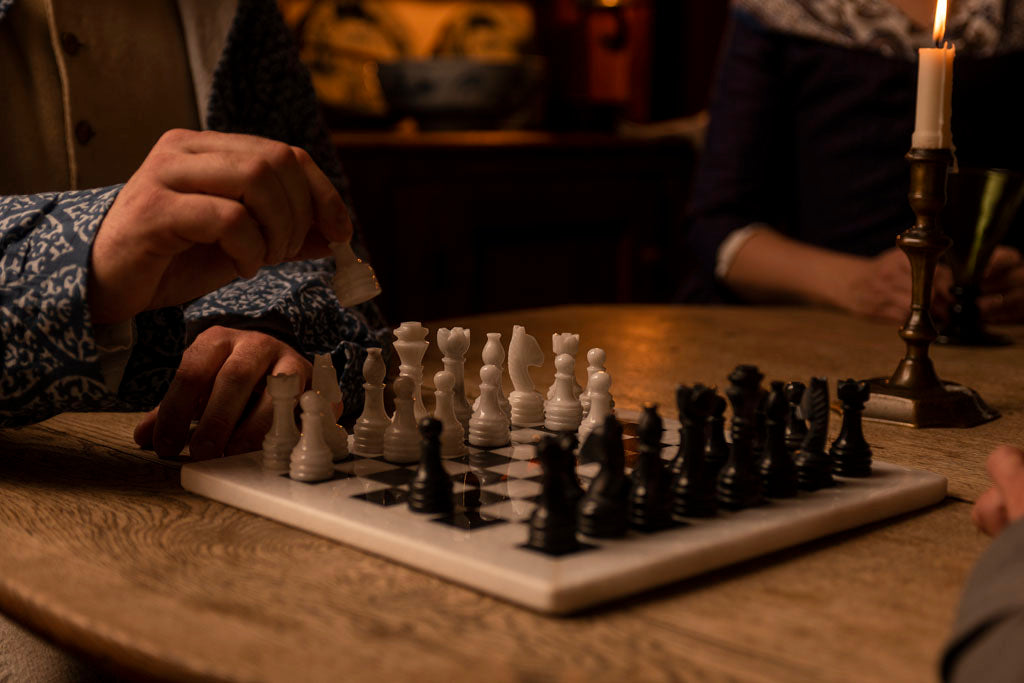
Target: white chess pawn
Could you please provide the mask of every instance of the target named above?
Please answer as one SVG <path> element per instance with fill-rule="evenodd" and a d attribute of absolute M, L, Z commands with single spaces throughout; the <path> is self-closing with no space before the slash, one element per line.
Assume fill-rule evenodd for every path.
<path fill-rule="evenodd" d="M 481 393 L 478 406 L 470 420 L 469 441 L 470 445 L 483 448 L 493 448 L 507 445 L 510 440 L 510 423 L 506 414 L 501 411 L 498 401 L 498 384 L 501 372 L 497 365 L 489 364 L 483 366 L 480 372 L 481 384 Z"/>
<path fill-rule="evenodd" d="M 399 355 L 401 363 L 399 369 L 400 376 L 410 377 L 414 382 L 413 398 L 414 402 L 414 416 L 416 422 L 429 415 L 422 402 L 423 358 L 429 344 L 425 339 L 429 331 L 420 322 L 404 322 L 393 332 L 396 339 L 393 345 Z"/>
<path fill-rule="evenodd" d="M 603 349 L 595 347 L 589 350 L 587 354 L 588 367 L 587 370 L 587 387 L 580 396 L 580 400 L 584 413 L 584 418 L 588 415 L 590 408 L 590 381 L 596 372 L 605 371 L 606 354 Z M 614 400 L 612 400 L 611 407 L 614 408 Z"/>
<path fill-rule="evenodd" d="M 382 358 L 381 348 L 367 348 L 367 357 L 363 365 L 364 385 L 364 408 L 353 429 L 354 436 L 353 450 L 362 455 L 379 455 L 383 453 L 384 434 L 391 422 L 384 405 L 384 398 L 386 366 Z"/>
<path fill-rule="evenodd" d="M 580 335 L 572 333 L 556 333 L 552 335 L 552 346 L 554 355 L 556 358 L 560 355 L 565 354 L 572 356 L 575 364 L 575 358 L 578 352 Z M 583 389 L 576 380 L 574 375 L 572 381 L 574 397 L 578 398 L 581 394 Z M 555 393 L 556 383 L 553 382 L 548 391 L 547 398 L 549 400 L 553 398 Z"/>
<path fill-rule="evenodd" d="M 421 449 L 421 436 L 417 427 L 414 406 L 415 381 L 407 376 L 399 376 L 393 384 L 395 395 L 395 410 L 391 424 L 386 429 L 383 441 L 384 460 L 395 463 L 410 463 L 419 461 Z"/>
<path fill-rule="evenodd" d="M 582 407 L 573 390 L 575 361 L 571 355 L 566 352 L 556 357 L 555 362 L 556 374 L 553 386 L 554 394 L 547 402 L 545 409 L 545 428 L 554 431 L 577 431 L 582 419 Z"/>
<path fill-rule="evenodd" d="M 487 340 L 482 351 L 482 360 L 485 365 L 495 365 L 499 371 L 497 383 L 497 395 L 499 406 L 506 416 L 510 416 L 511 408 L 508 398 L 505 394 L 503 387 L 503 378 L 505 354 L 501 341 L 501 333 L 487 333 Z M 473 404 L 474 411 L 478 409 L 480 398 L 479 396 Z"/>
<path fill-rule="evenodd" d="M 333 455 L 323 436 L 323 424 L 322 413 L 325 408 L 325 401 L 314 391 L 310 390 L 304 393 L 300 399 L 302 428 L 300 439 L 291 453 L 289 473 L 292 479 L 307 482 L 314 482 L 329 479 L 334 474 Z"/>
<path fill-rule="evenodd" d="M 509 346 L 508 369 L 514 388 L 508 398 L 511 408 L 510 417 L 511 423 L 518 426 L 536 426 L 544 423 L 544 397 L 535 390 L 535 385 L 529 373 L 529 366 L 541 366 L 544 362 L 544 355 L 536 339 L 527 333 L 522 325 L 515 325 Z"/>
<path fill-rule="evenodd" d="M 294 411 L 301 389 L 301 380 L 299 374 L 276 374 L 267 377 L 267 392 L 271 397 L 273 409 L 272 424 L 263 441 L 261 463 L 263 468 L 272 472 L 288 472 L 292 450 L 299 441 L 300 435 L 295 422 Z"/>
<path fill-rule="evenodd" d="M 337 381 L 337 374 L 329 354 L 315 354 L 312 378 L 312 388 L 325 402 L 325 409 L 322 416 L 323 422 L 324 439 L 331 450 L 335 460 L 342 460 L 348 456 L 348 435 L 344 427 L 338 424 L 335 416 L 343 411 L 343 397 Z"/>
<path fill-rule="evenodd" d="M 336 271 L 332 283 L 332 288 L 342 306 L 351 307 L 368 301 L 381 293 L 381 287 L 370 264 L 359 258 L 352 249 L 350 243 L 343 243 L 337 242 L 329 245 L 334 255 Z"/>
<path fill-rule="evenodd" d="M 600 369 L 592 375 L 588 383 L 588 389 L 590 393 L 590 410 L 587 416 L 580 425 L 578 432 L 578 442 L 582 445 L 593 430 L 599 426 L 603 425 L 606 418 L 613 413 L 610 390 L 611 384 L 611 375 Z"/>
<path fill-rule="evenodd" d="M 468 430 L 469 420 L 472 414 L 472 409 L 466 397 L 464 377 L 465 361 L 465 356 L 470 345 L 470 330 L 459 327 L 450 329 L 441 327 L 437 332 L 437 344 L 443 355 L 443 361 L 444 369 L 452 373 L 455 379 L 454 392 L 454 405 L 455 413 L 464 430 Z"/>
<path fill-rule="evenodd" d="M 454 393 L 455 377 L 450 371 L 442 370 L 434 375 L 435 395 L 435 408 L 434 417 L 442 423 L 441 439 L 441 455 L 446 458 L 457 457 L 466 453 L 465 432 L 455 413 L 454 404 Z"/>

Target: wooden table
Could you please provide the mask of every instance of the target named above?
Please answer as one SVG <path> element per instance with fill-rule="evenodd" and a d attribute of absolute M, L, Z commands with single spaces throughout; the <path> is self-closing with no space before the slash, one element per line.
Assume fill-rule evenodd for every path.
<path fill-rule="evenodd" d="M 970 384 L 1004 415 L 998 421 L 969 430 L 915 430 L 879 424 L 865 425 L 878 459 L 934 470 L 949 478 L 949 499 L 935 508 L 785 551 L 568 618 L 544 617 L 343 546 L 186 493 L 179 487 L 177 469 L 133 447 L 130 434 L 136 415 L 65 415 L 32 427 L 0 433 L 0 609 L 56 641 L 131 674 L 165 678 L 255 680 L 568 680 L 919 681 L 932 679 L 963 581 L 987 541 L 969 524 L 969 505 L 987 486 L 983 463 L 989 448 L 1000 442 L 1024 443 L 1024 392 L 1018 369 L 1024 365 L 1024 328 L 1009 328 L 1018 346 L 985 350 L 938 348 L 933 352 L 941 376 Z M 633 409 L 652 399 L 673 415 L 673 389 L 679 381 L 720 384 L 736 363 L 757 363 L 769 378 L 864 377 L 890 373 L 903 350 L 893 327 L 809 308 L 709 308 L 653 306 L 549 308 L 451 321 L 473 327 L 472 359 L 478 358 L 486 330 L 508 332 L 518 322 L 543 341 L 554 331 L 579 330 L 584 348 L 599 344 L 607 349 L 617 405 Z M 549 364 L 534 375 L 542 387 L 554 374 Z M 427 377 L 438 367 L 438 353 L 432 345 Z"/>

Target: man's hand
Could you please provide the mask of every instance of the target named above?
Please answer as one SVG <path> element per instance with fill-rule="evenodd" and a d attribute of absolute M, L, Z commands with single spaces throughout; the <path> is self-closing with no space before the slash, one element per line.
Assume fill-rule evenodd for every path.
<path fill-rule="evenodd" d="M 273 410 L 271 401 L 265 390 L 265 379 L 268 374 L 299 373 L 302 387 L 308 386 L 312 373 L 312 365 L 287 344 L 260 332 L 235 330 L 222 327 L 211 327 L 199 335 L 186 351 L 169 389 L 159 406 L 145 415 L 135 429 L 134 438 L 144 448 L 154 447 L 159 457 L 177 456 L 188 442 L 192 457 L 199 459 L 258 450 L 272 422 Z M 198 419 L 199 423 L 190 441 L 189 432 L 192 419 Z"/>
<path fill-rule="evenodd" d="M 1017 249 L 1007 246 L 998 246 L 993 253 L 982 279 L 982 295 L 977 299 L 983 318 L 992 323 L 1018 323 L 1024 320 L 1024 259 Z"/>
<path fill-rule="evenodd" d="M 910 311 L 912 288 L 912 275 L 909 259 L 900 248 L 893 247 L 872 258 L 863 260 L 859 266 L 853 270 L 853 275 L 839 303 L 843 308 L 862 315 L 890 320 L 901 323 L 905 322 Z M 942 321 L 947 318 L 951 302 L 952 273 L 947 266 L 941 264 L 936 267 L 933 285 L 933 292 L 931 313 L 935 320 Z"/>
<path fill-rule="evenodd" d="M 988 456 L 986 467 L 995 485 L 979 497 L 972 510 L 972 519 L 977 527 L 990 536 L 994 536 L 1001 532 L 1004 527 L 1024 516 L 1024 451 L 1005 445 L 997 448 Z"/>
<path fill-rule="evenodd" d="M 214 290 L 239 277 L 252 277 L 261 267 L 289 260 L 329 256 L 328 242 L 348 242 L 352 229 L 348 213 L 336 189 L 304 150 L 264 138 L 207 131 L 172 130 L 165 133 L 121 191 L 98 230 L 91 253 L 88 299 L 94 322 L 117 323 L 146 310 L 184 303 Z"/>

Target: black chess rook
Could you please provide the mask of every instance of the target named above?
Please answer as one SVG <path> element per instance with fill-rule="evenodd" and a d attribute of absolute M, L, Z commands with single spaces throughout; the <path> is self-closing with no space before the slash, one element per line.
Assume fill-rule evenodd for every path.
<path fill-rule="evenodd" d="M 411 484 L 408 502 L 409 508 L 415 512 L 428 513 L 450 512 L 453 508 L 452 482 L 445 469 L 441 457 L 440 435 L 443 427 L 441 421 L 428 417 L 420 421 L 419 427 L 423 440 L 421 446 L 421 456 L 416 476 Z"/>
<path fill-rule="evenodd" d="M 870 395 L 870 385 L 865 381 L 858 382 L 851 379 L 838 382 L 837 395 L 843 407 L 843 418 L 840 433 L 829 450 L 833 461 L 833 472 L 837 475 L 847 477 L 869 477 L 871 472 L 872 451 L 863 434 L 862 415 L 865 405 Z"/>

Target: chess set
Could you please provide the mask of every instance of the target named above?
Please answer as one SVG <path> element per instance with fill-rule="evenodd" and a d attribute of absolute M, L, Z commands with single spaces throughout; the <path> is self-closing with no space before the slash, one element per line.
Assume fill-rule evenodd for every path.
<path fill-rule="evenodd" d="M 945 497 L 947 480 L 936 474 L 874 461 L 859 424 L 868 386 L 851 380 L 840 382 L 837 393 L 844 409 L 840 434 L 828 449 L 829 387 L 823 378 L 761 387 L 762 376 L 755 366 L 741 365 L 730 374 L 725 398 L 707 386 L 680 386 L 676 396 L 681 422 L 661 418 L 653 405 L 638 413 L 615 411 L 602 349 L 589 350 L 586 387 L 576 384 L 574 371 L 580 336 L 566 333 L 553 335 L 556 377 L 546 396 L 536 390 L 528 371 L 545 360 L 537 341 L 516 325 L 508 349 L 508 374 L 515 388 L 506 398 L 502 384 L 505 353 L 498 333 L 490 333 L 483 350 L 480 396 L 471 406 L 465 395 L 463 369 L 471 333 L 459 328 L 437 330 L 445 368 L 434 376 L 435 409 L 431 417 L 422 404 L 422 378 L 427 330 L 418 323 L 404 323 L 395 333 L 401 372 L 393 384 L 396 411 L 389 417 L 383 403 L 385 368 L 379 349 L 370 349 L 364 368 L 365 404 L 351 435 L 334 423 L 331 404 L 341 399 L 328 357 L 317 358 L 312 389 L 300 395 L 298 376 L 280 375 L 267 378 L 276 413 L 262 451 L 184 465 L 182 487 L 198 494 L 315 533 L 544 613 L 564 614 L 936 503 Z M 301 405 L 301 432 L 295 427 L 295 404 Z M 734 411 L 726 430 L 726 398 Z"/>

